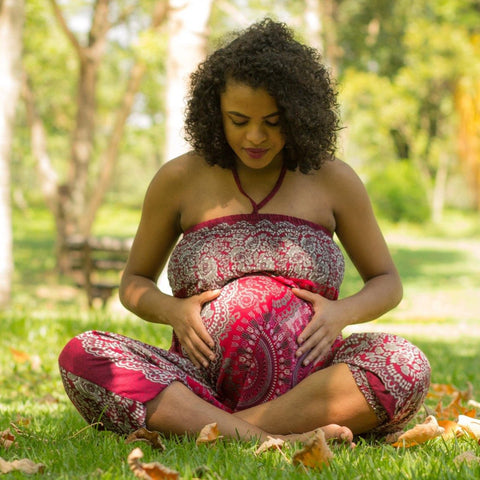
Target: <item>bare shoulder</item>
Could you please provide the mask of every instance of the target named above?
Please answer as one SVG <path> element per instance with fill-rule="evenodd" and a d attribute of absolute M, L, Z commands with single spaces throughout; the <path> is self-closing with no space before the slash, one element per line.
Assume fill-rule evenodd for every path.
<path fill-rule="evenodd" d="M 164 200 L 168 200 L 168 204 L 175 204 L 179 205 L 185 192 L 189 187 L 193 179 L 197 177 L 202 169 L 205 162 L 203 158 L 193 153 L 187 153 L 163 164 L 154 176 L 148 188 L 146 199 L 151 199 L 155 201 Z"/>
<path fill-rule="evenodd" d="M 345 162 L 337 158 L 325 162 L 321 167 L 319 171 L 321 173 L 320 177 L 322 182 L 326 183 L 334 187 L 334 189 L 338 189 L 338 187 L 351 187 L 359 184 L 363 185 L 358 175 L 352 167 Z"/>
<path fill-rule="evenodd" d="M 322 188 L 328 191 L 332 204 L 333 209 L 337 212 L 343 208 L 350 208 L 355 206 L 359 206 L 365 202 L 369 201 L 365 187 L 359 176 L 353 168 L 345 162 L 337 158 L 324 163 L 319 171 L 319 180 L 322 184 Z"/>
<path fill-rule="evenodd" d="M 170 185 L 172 190 L 176 190 L 180 186 L 189 180 L 191 176 L 196 174 L 204 162 L 202 158 L 193 153 L 186 153 L 167 162 L 162 165 L 155 175 L 152 181 L 152 184 L 165 184 Z"/>

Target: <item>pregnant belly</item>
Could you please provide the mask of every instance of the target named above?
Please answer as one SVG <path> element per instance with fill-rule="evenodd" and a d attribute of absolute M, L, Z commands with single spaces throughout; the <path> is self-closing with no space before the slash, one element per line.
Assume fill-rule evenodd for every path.
<path fill-rule="evenodd" d="M 295 357 L 297 346 L 297 337 L 310 320 L 312 313 L 311 306 L 294 295 L 289 287 L 282 280 L 262 275 L 253 275 L 240 278 L 226 285 L 217 299 L 205 306 L 202 312 L 202 317 L 209 332 L 215 341 L 217 358 L 211 367 L 212 382 L 216 384 L 216 389 L 223 402 L 234 410 L 240 410 L 273 399 L 289 390 L 308 374 L 312 367 L 301 367 L 301 360 Z"/>

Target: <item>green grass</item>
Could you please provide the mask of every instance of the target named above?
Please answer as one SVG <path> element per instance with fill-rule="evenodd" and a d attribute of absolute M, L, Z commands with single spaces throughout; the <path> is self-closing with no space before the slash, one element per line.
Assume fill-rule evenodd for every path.
<path fill-rule="evenodd" d="M 0 314 L 2 333 L 0 337 L 0 432 L 14 423 L 23 432 L 17 435 L 17 445 L 7 450 L 0 448 L 0 457 L 9 460 L 25 458 L 46 464 L 45 473 L 32 478 L 74 479 L 133 479 L 125 459 L 134 446 L 125 444 L 123 438 L 86 426 L 64 393 L 57 367 L 57 357 L 64 344 L 77 333 L 93 328 L 111 330 L 165 347 L 169 345 L 170 329 L 150 324 L 112 310 L 87 312 L 83 293 L 74 289 L 67 279 L 58 280 L 54 274 L 52 222 L 45 211 L 31 210 L 26 221 L 19 215 L 15 216 L 15 251 L 16 273 L 12 308 Z M 440 438 L 419 447 L 397 450 L 381 441 L 367 438 L 357 440 L 357 449 L 334 446 L 335 458 L 330 467 L 319 473 L 294 467 L 277 452 L 270 452 L 258 457 L 254 455 L 255 443 L 221 442 L 214 446 L 196 447 L 192 439 L 165 440 L 166 452 L 153 451 L 147 444 L 141 444 L 145 462 L 158 461 L 180 472 L 183 479 L 192 479 L 196 468 L 205 466 L 218 475 L 203 478 L 242 479 L 302 479 L 306 478 L 347 479 L 472 479 L 480 477 L 480 465 L 456 466 L 453 460 L 460 453 L 471 450 L 480 457 L 480 446 L 474 440 L 462 439 L 445 441 Z M 462 228 L 435 227 L 387 226 L 387 235 L 404 280 L 406 292 L 421 292 L 424 303 L 444 292 L 451 297 L 452 309 L 440 316 L 426 313 L 419 319 L 419 307 L 415 301 L 406 304 L 399 317 L 392 314 L 382 320 L 387 326 L 396 326 L 402 318 L 413 323 L 423 323 L 433 330 L 446 323 L 455 330 L 458 319 L 452 312 L 461 308 L 461 286 L 468 292 L 478 288 L 478 248 L 480 236 L 474 217 L 462 215 L 458 221 Z M 413 328 L 408 338 L 421 347 L 431 360 L 434 383 L 451 383 L 463 390 L 470 381 L 476 393 L 480 392 L 478 365 L 480 342 L 478 335 L 418 336 Z M 97 232 L 128 236 L 133 235 L 139 211 L 115 211 L 104 209 Z M 38 356 L 40 362 L 35 368 L 30 361 L 18 362 L 11 349 Z M 358 281 L 349 270 L 344 291 L 353 290 Z M 463 320 L 474 327 L 475 311 L 468 312 Z M 17 472 L 1 476 L 6 479 L 31 478 Z M 296 446 L 285 449 L 285 456 L 292 458 Z M 421 411 L 417 420 L 426 415 Z M 435 407 L 430 399 L 427 405 Z"/>
<path fill-rule="evenodd" d="M 0 431 L 8 428 L 12 421 L 24 432 L 16 437 L 18 446 L 7 451 L 0 449 L 0 455 L 5 459 L 28 458 L 47 466 L 43 477 L 59 479 L 132 479 L 126 459 L 133 446 L 125 444 L 122 438 L 111 433 L 85 427 L 84 423 L 64 394 L 57 371 L 56 358 L 64 342 L 77 332 L 100 325 L 107 329 L 115 328 L 125 334 L 145 339 L 155 337 L 159 345 L 167 345 L 169 336 L 168 329 L 154 327 L 125 320 L 116 324 L 107 318 L 97 315 L 79 320 L 58 318 L 47 323 L 41 318 L 2 316 L 1 321 L 5 332 L 0 339 L 1 369 Z M 206 466 L 224 479 L 286 479 L 315 478 L 416 479 L 479 478 L 480 466 L 458 468 L 452 460 L 460 453 L 471 449 L 480 455 L 480 446 L 472 440 L 463 439 L 446 441 L 437 439 L 425 445 L 407 450 L 398 450 L 377 440 L 359 438 L 356 450 L 338 446 L 333 447 L 335 458 L 331 466 L 320 474 L 313 471 L 307 473 L 289 463 L 277 452 L 269 452 L 259 457 L 254 456 L 255 443 L 222 442 L 210 447 L 196 447 L 192 439 L 164 440 L 167 447 L 165 452 L 155 451 L 145 444 L 139 444 L 145 455 L 143 461 L 158 461 L 182 473 L 182 478 L 191 479 L 196 468 Z M 470 381 L 476 392 L 480 391 L 480 379 L 478 375 L 478 340 L 465 338 L 460 346 L 446 340 L 433 342 L 420 338 L 412 338 L 431 359 L 434 383 L 452 383 L 463 389 Z M 29 362 L 18 363 L 10 353 L 10 347 L 39 355 L 41 359 L 40 369 L 35 372 Z M 291 459 L 296 446 L 285 449 L 285 455 Z M 12 473 L 3 478 L 26 478 L 21 473 Z M 417 419 L 422 419 L 423 411 Z"/>

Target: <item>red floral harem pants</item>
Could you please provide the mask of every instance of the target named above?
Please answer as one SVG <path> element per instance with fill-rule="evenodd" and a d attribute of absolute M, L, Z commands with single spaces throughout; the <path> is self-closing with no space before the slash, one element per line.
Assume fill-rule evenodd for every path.
<path fill-rule="evenodd" d="M 228 406 L 211 384 L 205 370 L 195 368 L 190 361 L 174 352 L 163 350 L 117 334 L 94 331 L 90 331 L 77 336 L 68 343 L 59 358 L 61 374 L 66 391 L 75 406 L 88 423 L 102 422 L 105 428 L 124 435 L 145 425 L 145 403 L 152 399 L 175 380 L 181 382 L 202 398 L 221 409 L 231 412 L 236 409 Z M 394 335 L 378 333 L 360 333 L 336 342 L 321 369 L 337 363 L 346 363 L 370 406 L 374 409 L 381 423 L 376 431 L 382 434 L 402 428 L 420 408 L 429 388 L 430 368 L 427 360 L 421 351 L 406 340 Z M 256 371 L 254 375 L 269 373 Z M 273 392 L 271 398 L 278 396 Z"/>

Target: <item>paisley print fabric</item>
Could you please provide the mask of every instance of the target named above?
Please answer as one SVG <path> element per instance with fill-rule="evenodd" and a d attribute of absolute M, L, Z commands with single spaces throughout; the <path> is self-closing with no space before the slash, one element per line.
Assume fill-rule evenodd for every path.
<path fill-rule="evenodd" d="M 322 227 L 300 219 L 278 215 L 251 214 L 226 217 L 203 223 L 187 231 L 172 253 L 168 274 L 174 296 L 186 297 L 211 289 L 221 289 L 220 295 L 201 310 L 202 318 L 215 343 L 216 358 L 207 369 L 194 367 L 174 335 L 170 349 L 166 351 L 117 334 L 94 331 L 83 333 L 70 341 L 60 356 L 60 370 L 67 393 L 76 407 L 88 422 L 96 422 L 101 415 L 106 428 L 122 433 L 127 433 L 145 424 L 145 404 L 174 381 L 181 382 L 202 398 L 223 410 L 231 412 L 247 408 L 276 398 L 295 386 L 311 373 L 336 363 L 347 363 L 360 390 L 381 421 L 379 432 L 397 430 L 412 418 L 420 406 L 428 390 L 430 370 L 427 360 L 420 350 L 402 338 L 386 334 L 354 334 L 345 339 L 339 337 L 334 343 L 329 354 L 319 362 L 305 366 L 295 356 L 298 336 L 312 318 L 311 305 L 297 297 L 291 292 L 292 287 L 307 289 L 333 300 L 337 299 L 344 270 L 343 257 L 330 232 Z"/>

